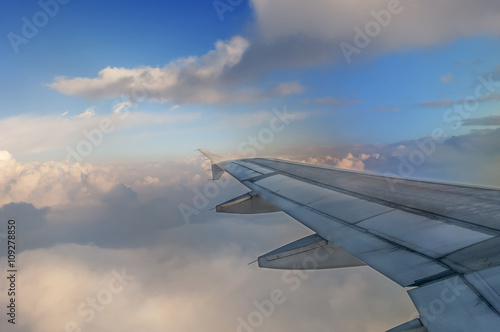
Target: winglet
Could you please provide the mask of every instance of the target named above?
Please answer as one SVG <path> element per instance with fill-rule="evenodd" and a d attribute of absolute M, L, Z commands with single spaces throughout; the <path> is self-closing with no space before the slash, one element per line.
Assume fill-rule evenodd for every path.
<path fill-rule="evenodd" d="M 204 149 L 199 149 L 197 150 L 201 153 L 211 161 L 212 163 L 217 165 L 222 162 L 231 160 L 231 158 L 214 152 Z"/>
<path fill-rule="evenodd" d="M 199 149 L 197 150 L 201 153 L 211 161 L 212 165 L 212 178 L 213 180 L 217 180 L 221 177 L 225 170 L 224 167 L 225 169 L 226 162 L 231 160 L 234 159 L 205 149 Z"/>

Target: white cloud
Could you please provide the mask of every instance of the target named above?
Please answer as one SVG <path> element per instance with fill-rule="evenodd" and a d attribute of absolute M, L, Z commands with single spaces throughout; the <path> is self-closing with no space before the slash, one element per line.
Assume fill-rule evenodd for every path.
<path fill-rule="evenodd" d="M 351 153 L 347 153 L 349 154 L 341 160 L 336 164 L 337 167 L 342 168 L 357 170 L 364 170 L 365 166 L 363 160 L 367 159 L 369 156 L 367 158 L 365 154 L 357 157 L 354 157 Z"/>
<path fill-rule="evenodd" d="M 95 116 L 96 112 L 95 113 L 95 109 L 93 106 L 86 109 L 85 110 L 85 111 L 73 117 L 73 118 L 80 119 L 87 119 L 92 117 Z"/>
<path fill-rule="evenodd" d="M 240 65 L 243 57 L 250 46 L 250 41 L 240 36 L 236 36 L 228 41 L 217 41 L 214 49 L 200 57 L 191 56 L 173 61 L 161 68 L 156 67 L 126 68 L 108 67 L 100 71 L 97 78 L 78 78 L 57 77 L 49 86 L 64 94 L 85 97 L 90 99 L 109 98 L 127 96 L 129 104 L 146 100 L 164 103 L 176 103 L 170 110 L 175 110 L 183 104 L 245 103 L 268 99 L 277 96 L 285 96 L 293 94 L 300 94 L 306 88 L 298 82 L 285 82 L 268 91 L 246 87 L 234 78 L 229 78 L 234 67 Z"/>
<path fill-rule="evenodd" d="M 177 104 L 173 106 L 170 108 L 170 111 L 172 111 L 179 108 L 181 106 Z"/>
<path fill-rule="evenodd" d="M 225 85 L 221 77 L 231 68 L 239 63 L 245 51 L 249 46 L 249 41 L 241 37 L 237 36 L 226 42 L 220 40 L 215 44 L 215 49 L 200 57 L 191 56 L 173 61 L 162 68 L 146 67 L 129 69 L 125 68 L 108 67 L 100 71 L 97 78 L 75 78 L 57 77 L 50 87 L 64 94 L 81 96 L 89 98 L 112 98 L 127 95 L 131 101 L 139 101 L 144 99 L 165 103 L 217 103 L 249 101 L 253 96 L 251 91 L 235 90 L 231 86 Z"/>
<path fill-rule="evenodd" d="M 153 177 L 149 175 L 146 175 L 143 180 L 136 180 L 135 183 L 136 186 L 158 184 L 160 181 L 158 177 Z"/>
<path fill-rule="evenodd" d="M 372 159 L 380 159 L 380 154 L 376 153 L 372 154 L 364 153 L 360 153 L 356 158 L 352 153 L 348 152 L 345 156 L 340 158 L 330 155 L 319 156 L 313 157 L 309 157 L 300 161 L 310 163 L 312 164 L 329 165 L 341 168 L 355 170 L 365 170 L 365 161 Z M 284 159 L 290 159 L 289 157 Z"/>
<path fill-rule="evenodd" d="M 129 112 L 129 108 L 132 106 L 130 102 L 126 101 L 122 102 L 120 102 L 116 103 L 113 107 L 113 114 L 119 114 L 124 112 L 124 110 Z"/>
<path fill-rule="evenodd" d="M 191 186 L 203 185 L 207 178 L 205 174 L 210 168 L 210 162 L 204 158 L 190 158 L 168 163 L 130 165 L 126 167 L 118 165 L 112 166 L 99 166 L 88 163 L 82 164 L 52 161 L 44 162 L 19 162 L 7 151 L 0 151 L 0 206 L 10 203 L 23 202 L 29 202 L 38 208 L 47 207 L 62 209 L 71 206 L 96 206 L 104 204 L 101 199 L 121 185 L 133 190 L 138 196 L 139 200 L 150 195 L 146 187 L 158 187 L 158 190 L 164 191 L 171 186 L 185 183 Z"/>
<path fill-rule="evenodd" d="M 0 165 L 2 169 L 0 176 L 0 205 L 16 202 L 31 202 L 35 207 L 54 206 L 63 206 L 71 204 L 82 205 L 99 205 L 100 196 L 110 191 L 118 182 L 115 174 L 107 167 L 96 167 L 89 164 L 83 165 L 51 161 L 42 163 L 36 162 L 22 163 L 16 161 L 8 151 L 0 151 Z"/>

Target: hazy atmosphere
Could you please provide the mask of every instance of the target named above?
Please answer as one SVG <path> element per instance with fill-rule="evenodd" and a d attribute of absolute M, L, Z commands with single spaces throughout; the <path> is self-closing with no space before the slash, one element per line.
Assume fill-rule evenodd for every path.
<path fill-rule="evenodd" d="M 9 322 L 6 307 L 9 302 L 7 279 L 0 283 L 1 331 L 238 331 L 291 331 L 382 332 L 419 316 L 405 290 L 369 267 L 299 272 L 261 269 L 252 261 L 263 254 L 312 232 L 282 212 L 260 215 L 232 215 L 215 213 L 214 206 L 249 191 L 228 174 L 212 182 L 209 162 L 195 149 L 204 148 L 228 155 L 246 157 L 265 156 L 383 174 L 500 188 L 500 42 L 500 5 L 499 1 L 322 0 L 113 1 L 4 1 L 0 17 L 2 60 L 0 64 L 0 268 L 7 277 L 7 220 L 16 220 L 17 313 L 15 326 Z M 263 313 L 264 308 L 279 290 L 282 303 Z"/>

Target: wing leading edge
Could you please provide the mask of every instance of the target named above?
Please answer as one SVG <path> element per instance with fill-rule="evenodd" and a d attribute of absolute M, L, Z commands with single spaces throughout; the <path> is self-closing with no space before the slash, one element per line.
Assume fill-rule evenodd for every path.
<path fill-rule="evenodd" d="M 212 163 L 220 173 L 226 171 L 251 190 L 248 195 L 257 197 L 273 207 L 269 212 L 281 210 L 314 231 L 315 235 L 295 242 L 259 257 L 259 265 L 268 268 L 330 268 L 368 265 L 407 289 L 410 296 L 420 314 L 419 318 L 395 328 L 390 331 L 473 331 L 478 332 L 494 330 L 500 323 L 500 191 L 495 189 L 387 177 L 379 175 L 264 158 L 233 159 L 204 150 L 200 150 Z M 232 211 L 239 212 L 237 205 Z"/>

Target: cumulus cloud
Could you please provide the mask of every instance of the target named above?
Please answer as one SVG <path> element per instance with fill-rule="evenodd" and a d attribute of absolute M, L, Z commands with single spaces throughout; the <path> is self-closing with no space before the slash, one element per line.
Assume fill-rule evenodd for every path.
<path fill-rule="evenodd" d="M 180 229 L 165 237 L 166 244 L 150 249 L 115 249 L 76 245 L 59 245 L 51 248 L 25 251 L 19 257 L 23 264 L 23 291 L 19 295 L 19 326 L 26 331 L 44 332 L 64 329 L 67 324 L 75 324 L 84 330 L 107 331 L 111 328 L 120 331 L 135 331 L 139 328 L 150 331 L 172 330 L 182 332 L 205 330 L 234 331 L 238 329 L 238 317 L 247 320 L 248 315 L 257 310 L 254 303 L 269 300 L 273 289 L 281 289 L 286 301 L 275 308 L 274 313 L 265 319 L 259 330 L 266 331 L 287 331 L 314 326 L 316 331 L 331 331 L 332 325 L 337 330 L 348 331 L 354 327 L 357 331 L 376 332 L 389 329 L 411 315 L 414 310 L 403 290 L 372 270 L 365 268 L 307 273 L 307 279 L 301 281 L 297 289 L 282 281 L 283 271 L 261 270 L 244 262 L 252 257 L 241 253 L 241 245 L 231 240 L 208 254 L 180 243 L 174 238 L 187 236 L 187 231 Z M 190 232 L 200 235 L 205 231 L 212 235 L 208 227 L 191 227 Z M 6 286 L 4 282 L 0 286 L 2 304 L 6 299 Z M 275 235 L 283 226 L 267 229 Z M 265 232 L 252 230 L 253 234 L 259 235 Z M 127 279 L 116 279 L 117 273 Z M 393 301 L 378 301 L 382 297 Z"/>
<path fill-rule="evenodd" d="M 74 322 L 85 329 L 98 332 L 113 329 L 124 331 L 143 329 L 159 331 L 237 330 L 239 317 L 244 319 L 257 309 L 253 303 L 267 300 L 274 289 L 281 289 L 287 298 L 260 327 L 261 331 L 330 330 L 373 332 L 384 331 L 415 317 L 415 310 L 404 290 L 369 268 L 316 271 L 307 275 L 295 291 L 282 279 L 284 271 L 266 270 L 246 264 L 262 254 L 310 233 L 283 213 L 247 216 L 221 215 L 209 210 L 216 204 L 241 194 L 242 188 L 233 182 L 207 203 L 197 223 L 186 225 L 175 211 L 180 202 L 191 204 L 196 188 L 201 192 L 207 182 L 210 163 L 201 157 L 195 156 L 169 163 L 158 162 L 107 166 L 19 163 L 6 151 L 0 153 L 1 192 L 22 195 L 36 203 L 35 193 L 60 198 L 73 193 L 91 193 L 100 203 L 85 199 L 61 205 L 39 200 L 36 205 L 28 203 L 7 203 L 0 208 L 0 214 L 18 220 L 19 231 L 23 238 L 18 256 L 22 273 L 19 285 L 24 290 L 19 293 L 19 330 L 25 332 L 63 330 L 66 323 Z M 488 181 L 489 185 L 498 181 L 499 141 L 500 130 L 485 130 L 447 139 L 436 147 L 436 152 L 416 169 L 415 176 L 432 174 L 442 179 Z M 379 170 L 397 169 L 399 162 L 420 146 L 415 142 L 407 141 L 386 145 L 350 146 L 314 157 L 312 151 L 296 151 L 310 155 L 308 161 L 336 165 L 341 164 L 352 169 Z M 123 270 L 135 278 L 110 298 L 102 297 L 114 275 L 112 271 Z M 90 321 L 84 322 L 89 316 L 77 311 L 80 306 L 99 296 L 106 302 Z M 7 299 L 6 284 L 0 282 L 0 302 L 5 303 Z M 52 190 L 58 183 L 62 185 L 62 192 Z"/>
<path fill-rule="evenodd" d="M 282 289 L 287 299 L 261 327 L 261 331 L 288 331 L 298 326 L 305 328 L 312 322 L 318 331 L 330 331 L 332 324 L 342 331 L 355 324 L 358 331 L 375 332 L 374 326 L 387 329 L 404 321 L 414 310 L 404 290 L 368 268 L 349 270 L 313 272 L 296 290 L 282 280 L 283 271 L 264 270 L 246 264 L 259 255 L 310 233 L 282 213 L 259 216 L 220 215 L 208 209 L 241 193 L 241 185 L 232 182 L 206 204 L 197 223 L 186 226 L 176 209 L 181 201 L 191 205 L 197 189 L 202 192 L 207 182 L 210 163 L 204 158 L 198 156 L 165 163 L 118 164 L 113 166 L 75 165 L 54 162 L 40 163 L 20 163 L 4 150 L 0 155 L 1 183 L 9 184 L 0 190 L 3 194 L 0 214 L 18 220 L 18 231 L 24 238 L 18 254 L 22 276 L 18 285 L 24 290 L 19 293 L 19 329 L 26 332 L 63 330 L 67 323 L 74 323 L 84 330 L 107 331 L 110 327 L 122 331 L 134 331 L 138 328 L 156 331 L 232 330 L 238 329 L 238 317 L 245 319 L 256 309 L 254 301 L 266 301 L 274 289 Z M 120 273 L 124 270 L 133 280 L 109 297 L 110 281 L 116 277 L 113 270 Z M 394 298 L 385 303 L 382 315 L 371 314 L 370 308 L 380 306 L 378 298 Z M 0 283 L 0 303 L 7 300 L 6 283 Z M 92 309 L 88 299 L 95 299 L 100 309 Z M 14 202 L 19 198 L 31 203 Z M 377 285 L 375 293 L 368 285 Z M 363 313 L 355 312 L 362 306 Z"/>
<path fill-rule="evenodd" d="M 99 166 L 89 163 L 83 164 L 53 161 L 41 162 L 19 162 L 7 151 L 0 151 L 0 206 L 9 203 L 28 202 L 37 208 L 48 207 L 58 209 L 64 209 L 70 206 L 102 206 L 109 195 L 117 195 L 120 191 L 125 192 L 130 189 L 139 201 L 145 201 L 142 197 L 149 189 L 145 189 L 144 186 L 155 186 L 161 191 L 185 183 L 191 186 L 199 186 L 204 184 L 204 175 L 210 168 L 210 163 L 203 158 L 187 158 L 176 161 L 123 165 L 105 165 Z M 197 175 L 196 180 L 192 179 Z"/>
<path fill-rule="evenodd" d="M 305 162 L 313 164 L 328 165 L 340 168 L 363 171 L 366 167 L 365 162 L 370 159 L 376 159 L 380 158 L 380 153 L 361 153 L 356 156 L 349 152 L 343 157 L 336 157 L 329 154 L 322 156 L 309 157 L 306 159 L 302 159 L 301 162 Z M 292 158 L 285 158 L 283 159 L 294 159 Z"/>
<path fill-rule="evenodd" d="M 368 171 L 383 174 L 390 174 L 405 177 L 462 183 L 474 185 L 500 187 L 500 179 L 496 165 L 500 162 L 500 151 L 498 143 L 500 139 L 500 129 L 483 129 L 481 130 L 473 130 L 469 133 L 457 136 L 425 137 L 415 140 L 402 141 L 390 144 L 363 144 L 325 148 L 296 149 L 293 153 L 286 155 L 288 159 L 300 161 Z M 487 117 L 478 119 L 470 119 L 472 124 L 496 123 L 496 118 Z M 422 156 L 420 161 L 415 155 Z M 417 163 L 411 161 L 416 159 Z"/>
<path fill-rule="evenodd" d="M 85 97 L 91 99 L 110 98 L 126 96 L 133 102 L 145 100 L 163 103 L 175 103 L 171 110 L 178 108 L 180 104 L 200 104 L 253 102 L 279 96 L 285 96 L 293 94 L 300 94 L 306 88 L 298 82 L 286 82 L 278 84 L 275 88 L 265 91 L 253 88 L 245 88 L 228 79 L 227 75 L 241 60 L 250 43 L 246 38 L 236 36 L 228 41 L 217 41 L 215 49 L 200 57 L 191 56 L 173 61 L 161 68 L 156 67 L 126 68 L 108 67 L 100 71 L 97 78 L 78 78 L 57 77 L 49 86 L 64 94 Z M 87 117 L 93 114 L 80 115 Z"/>
<path fill-rule="evenodd" d="M 213 103 L 244 100 L 249 98 L 248 92 L 236 91 L 220 85 L 220 77 L 230 68 L 236 65 L 240 60 L 249 43 L 246 39 L 237 36 L 226 42 L 220 41 L 215 44 L 215 49 L 200 57 L 191 56 L 174 61 L 161 68 L 145 67 L 132 69 L 112 67 L 108 67 L 100 71 L 97 78 L 76 78 L 58 77 L 49 86 L 64 94 L 81 96 L 92 99 L 101 98 L 111 98 L 125 95 L 131 98 L 145 98 L 164 103 Z"/>
<path fill-rule="evenodd" d="M 23 163 L 17 162 L 8 151 L 0 151 L 0 163 L 2 170 L 0 174 L 0 205 L 15 202 L 31 202 L 35 207 L 54 206 L 63 206 L 69 204 L 94 205 L 99 204 L 99 195 L 110 191 L 117 183 L 115 175 L 106 167 L 96 167 L 89 164 L 83 166 L 78 164 L 69 164 L 65 162 L 46 162 L 42 163 L 36 162 Z"/>
<path fill-rule="evenodd" d="M 156 242 L 158 230 L 166 230 L 187 224 L 179 208 L 180 204 L 188 204 L 196 209 L 197 213 L 190 216 L 190 224 L 206 221 L 206 213 L 217 204 L 230 198 L 242 194 L 241 185 L 230 186 L 215 197 L 198 198 L 195 188 L 203 191 L 209 178 L 208 173 L 210 166 L 203 157 L 166 162 L 119 164 L 105 166 L 70 164 L 65 162 L 27 163 L 17 162 L 7 153 L 3 151 L 1 182 L 0 213 L 11 218 L 22 220 L 20 232 L 23 232 L 26 243 L 22 249 L 46 247 L 59 243 L 94 244 L 107 247 L 135 247 Z M 195 199 L 202 199 L 203 206 L 195 205 Z"/>
<path fill-rule="evenodd" d="M 146 176 L 145 176 L 143 180 L 138 180 L 134 183 L 137 185 L 147 185 L 158 184 L 160 181 L 158 177 L 152 177 L 148 175 Z"/>

